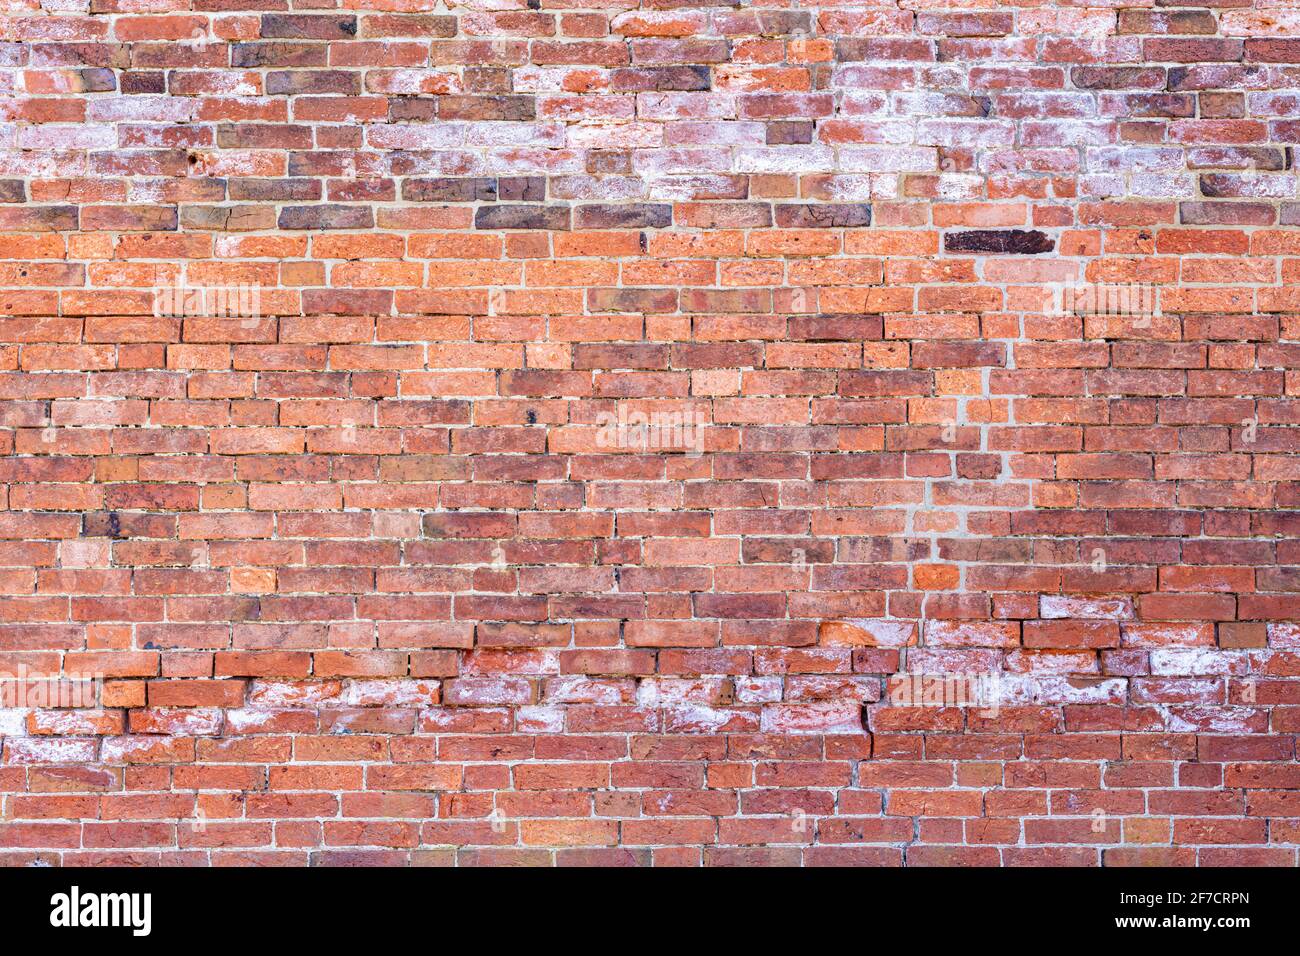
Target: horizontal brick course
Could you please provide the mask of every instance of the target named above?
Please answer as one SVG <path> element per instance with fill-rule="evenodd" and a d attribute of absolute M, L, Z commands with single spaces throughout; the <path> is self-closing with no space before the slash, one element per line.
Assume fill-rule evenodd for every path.
<path fill-rule="evenodd" d="M 137 5 L 97 0 L 42 10 L 9 3 L 0 30 L 0 864 L 1296 865 L 1300 841 L 1296 740 L 1300 730 L 1300 417 L 1300 205 L 1293 154 L 1300 135 L 1300 14 L 1268 3 L 1190 6 L 746 5 L 529 3 L 512 10 L 431 0 L 307 11 L 266 0 Z"/>

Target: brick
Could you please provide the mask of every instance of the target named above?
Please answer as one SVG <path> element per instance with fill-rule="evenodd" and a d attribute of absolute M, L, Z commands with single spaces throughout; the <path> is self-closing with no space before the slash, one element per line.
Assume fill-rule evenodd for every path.
<path fill-rule="evenodd" d="M 1053 251 L 1054 244 L 1050 237 L 1041 231 L 1031 230 L 971 230 L 945 233 L 944 246 L 946 251 L 1004 254 L 1039 254 Z"/>
<path fill-rule="evenodd" d="M 571 216 L 569 208 L 564 206 L 520 205 L 504 205 L 480 206 L 474 216 L 474 226 L 479 229 L 567 230 L 570 226 Z"/>
<path fill-rule="evenodd" d="M 1300 17 L 1251 3 L 928 7 L 649 4 L 644 8 L 396 4 L 309 9 L 253 0 L 168 12 L 97 1 L 10 20 L 5 129 L 16 155 L 0 173 L 0 792 L 0 862 L 348 865 L 1294 865 L 1300 524 L 1295 515 L 1300 223 L 1292 153 L 1300 133 Z"/>

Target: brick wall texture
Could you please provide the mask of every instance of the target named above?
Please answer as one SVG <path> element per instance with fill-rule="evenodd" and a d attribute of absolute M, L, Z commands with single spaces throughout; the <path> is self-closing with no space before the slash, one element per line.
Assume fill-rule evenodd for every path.
<path fill-rule="evenodd" d="M 1300 203 L 1292 152 L 1300 141 L 1300 5 L 1290 0 L 907 0 L 804 4 L 787 0 L 3 0 L 0 50 L 0 862 L 84 864 L 1296 865 L 1300 833 Z"/>

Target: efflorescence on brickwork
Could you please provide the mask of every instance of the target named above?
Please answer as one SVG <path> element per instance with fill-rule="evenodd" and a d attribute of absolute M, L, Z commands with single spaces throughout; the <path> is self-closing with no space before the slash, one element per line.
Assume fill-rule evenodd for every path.
<path fill-rule="evenodd" d="M 2 0 L 0 64 L 0 862 L 23 864 L 1296 864 L 1300 838 L 1300 431 L 1300 204 L 1293 153 L 1300 136 L 1300 7 L 1260 0 L 801 4 L 656 0 L 342 0 Z"/>

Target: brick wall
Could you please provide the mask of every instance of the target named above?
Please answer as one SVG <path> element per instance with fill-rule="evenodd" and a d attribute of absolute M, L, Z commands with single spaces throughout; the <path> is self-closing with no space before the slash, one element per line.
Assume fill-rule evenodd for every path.
<path fill-rule="evenodd" d="M 0 26 L 0 670 L 0 861 L 18 863 L 1296 864 L 1300 837 L 1300 463 L 1300 207 L 1292 152 L 1300 136 L 1300 7 L 1271 0 L 785 4 L 607 0 L 343 0 L 6 0 Z"/>

